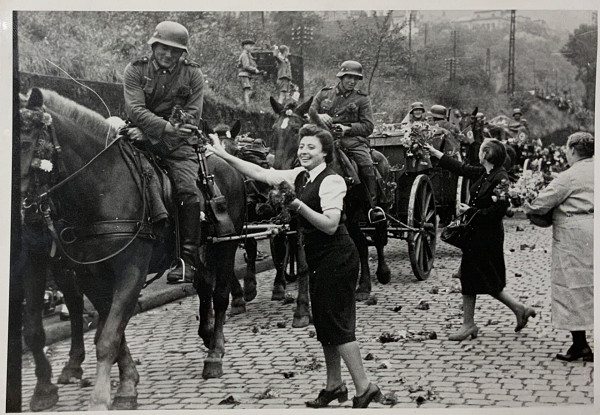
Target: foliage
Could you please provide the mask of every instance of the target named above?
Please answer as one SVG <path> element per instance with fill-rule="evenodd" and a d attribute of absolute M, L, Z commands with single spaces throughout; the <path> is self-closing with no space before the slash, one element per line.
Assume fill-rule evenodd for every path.
<path fill-rule="evenodd" d="M 583 24 L 569 36 L 569 40 L 563 47 L 561 51 L 568 61 L 578 68 L 577 79 L 583 81 L 586 91 L 586 97 L 585 104 L 587 109 L 594 110 L 595 96 L 596 64 L 597 66 L 597 27 Z"/>

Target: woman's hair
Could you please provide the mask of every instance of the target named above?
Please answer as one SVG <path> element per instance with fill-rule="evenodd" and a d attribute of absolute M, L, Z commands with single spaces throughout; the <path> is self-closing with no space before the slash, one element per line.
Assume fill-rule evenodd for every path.
<path fill-rule="evenodd" d="M 585 158 L 589 158 L 594 156 L 594 136 L 589 133 L 585 132 L 576 132 L 568 137 L 567 142 L 568 147 L 575 149 L 575 152 L 581 157 Z"/>
<path fill-rule="evenodd" d="M 306 124 L 300 128 L 299 133 L 299 141 L 306 136 L 313 136 L 319 139 L 320 143 L 321 143 L 323 152 L 325 152 L 325 162 L 330 164 L 333 160 L 333 138 L 329 132 L 314 124 Z"/>
<path fill-rule="evenodd" d="M 503 143 L 496 139 L 485 139 L 481 145 L 481 150 L 483 151 L 485 160 L 491 163 L 494 167 L 498 167 L 503 165 L 505 161 L 507 156 L 507 152 L 505 147 Z"/>

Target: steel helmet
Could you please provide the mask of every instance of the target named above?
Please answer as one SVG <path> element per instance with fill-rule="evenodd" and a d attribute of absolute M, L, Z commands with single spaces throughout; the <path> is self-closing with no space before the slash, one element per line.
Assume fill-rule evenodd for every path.
<path fill-rule="evenodd" d="M 447 110 L 445 106 L 439 105 L 433 105 L 430 110 L 431 113 L 434 119 L 446 119 L 447 114 Z"/>
<path fill-rule="evenodd" d="M 513 111 L 513 115 L 518 114 L 522 115 L 522 112 L 520 108 L 514 108 Z"/>
<path fill-rule="evenodd" d="M 359 76 L 363 80 L 363 75 L 362 73 L 363 69 L 361 64 L 356 61 L 348 60 L 350 61 L 345 61 L 341 64 L 340 69 L 336 76 L 339 78 L 343 77 L 345 75 L 352 75 Z"/>
<path fill-rule="evenodd" d="M 185 50 L 185 52 L 188 52 L 187 46 L 189 37 L 188 30 L 181 24 L 171 21 L 163 21 L 158 24 L 152 36 L 147 43 L 151 45 L 158 42 L 165 45 Z"/>
<path fill-rule="evenodd" d="M 414 110 L 419 109 L 423 110 L 424 113 L 425 111 L 425 110 L 424 106 L 422 102 L 415 102 L 411 104 L 411 107 L 410 112 L 411 114 Z"/>

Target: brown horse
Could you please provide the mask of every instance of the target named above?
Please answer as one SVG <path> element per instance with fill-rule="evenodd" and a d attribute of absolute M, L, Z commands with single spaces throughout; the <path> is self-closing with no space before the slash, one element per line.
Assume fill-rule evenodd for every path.
<path fill-rule="evenodd" d="M 298 138 L 298 130 L 309 121 L 304 117 L 312 102 L 312 98 L 297 107 L 283 106 L 271 97 L 271 106 L 277 117 L 274 127 L 274 138 L 273 145 L 275 153 L 274 169 L 289 169 L 295 167 L 297 160 Z M 368 261 L 368 242 L 366 237 L 359 226 L 366 221 L 366 214 L 370 207 L 366 198 L 365 190 L 360 186 L 353 186 L 349 188 L 345 199 L 348 230 L 358 250 L 360 259 L 361 269 L 357 292 L 357 301 L 365 300 L 369 297 L 371 290 L 370 272 Z M 379 281 L 384 284 L 389 282 L 391 273 L 384 256 L 384 247 L 387 243 L 387 222 L 383 221 L 375 225 L 375 231 L 373 235 L 373 242 L 376 248 L 378 257 L 378 263 L 376 274 Z M 390 173 L 390 167 L 387 158 L 377 151 L 373 150 L 372 154 L 375 165 L 385 184 L 388 180 Z M 334 164 L 334 170 L 339 167 Z"/>
<path fill-rule="evenodd" d="M 26 214 L 37 216 L 50 231 L 59 252 L 77 264 L 77 282 L 99 313 L 99 321 L 95 339 L 97 363 L 96 382 L 90 398 L 89 409 L 104 410 L 109 408 L 132 409 L 137 406 L 137 387 L 139 376 L 125 339 L 125 329 L 134 312 L 138 297 L 149 270 L 158 270 L 165 261 L 164 246 L 158 243 L 164 233 L 165 220 L 150 222 L 146 199 L 146 186 L 157 178 L 138 164 L 141 156 L 137 150 L 121 140 L 112 141 L 110 125 L 100 115 L 50 91 L 33 89 L 27 103 L 27 111 L 21 113 L 21 143 L 35 143 L 32 155 L 22 153 L 24 169 L 29 166 L 56 176 L 59 182 L 41 194 L 28 194 Z M 207 246 L 207 262 L 195 281 L 200 301 L 200 334 L 209 351 L 203 375 L 209 377 L 220 375 L 224 349 L 223 326 L 229 298 L 229 286 L 237 246 L 235 242 Z M 40 273 L 48 264 L 46 255 L 27 259 L 22 273 L 28 306 L 31 314 L 25 322 L 26 341 L 36 357 L 36 373 L 38 380 L 33 399 L 46 409 L 58 400 L 56 388 L 51 382 L 51 367 L 43 354 L 44 340 L 41 317 L 32 314 L 41 313 L 43 286 Z M 208 167 L 228 202 L 229 213 L 238 231 L 242 228 L 244 195 L 243 182 L 237 171 L 217 157 L 209 157 Z M 119 367 L 120 383 L 111 406 L 110 370 L 115 361 Z M 40 137 L 45 149 L 52 149 L 52 157 L 40 156 Z M 25 191 L 31 178 L 22 172 Z M 133 164 L 125 161 L 132 156 Z"/>

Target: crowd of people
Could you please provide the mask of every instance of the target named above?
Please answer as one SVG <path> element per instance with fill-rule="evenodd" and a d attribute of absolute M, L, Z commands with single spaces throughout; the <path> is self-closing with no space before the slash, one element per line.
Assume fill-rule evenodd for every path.
<path fill-rule="evenodd" d="M 305 403 L 310 407 L 324 407 L 334 400 L 347 400 L 348 390 L 342 378 L 341 359 L 345 362 L 352 378 L 356 394 L 352 407 L 363 408 L 382 397 L 379 387 L 370 382 L 363 366 L 359 345 L 355 337 L 356 315 L 355 292 L 359 269 L 358 254 L 345 226 L 344 199 L 347 189 L 345 180 L 331 169 L 335 138 L 356 162 L 367 199 L 372 207 L 368 217 L 373 223 L 385 219 L 385 213 L 375 205 L 376 181 L 367 137 L 372 134 L 374 126 L 370 97 L 357 87 L 363 76 L 361 63 L 352 60 L 341 63 L 334 86 L 322 88 L 316 95 L 308 112 L 310 122 L 299 131 L 298 168 L 278 171 L 247 162 L 227 153 L 217 138 L 209 149 L 248 177 L 273 185 L 286 182 L 294 188 L 296 196 L 289 201 L 289 208 L 296 212 L 299 228 L 303 235 L 310 276 L 310 295 L 315 329 L 325 357 L 327 376 L 326 386 L 314 400 Z M 170 282 L 192 282 L 199 266 L 200 224 L 207 200 L 197 186 L 199 159 L 196 150 L 203 103 L 203 76 L 199 66 L 187 56 L 188 30 L 178 23 L 166 21 L 159 24 L 150 40 L 151 54 L 129 64 L 124 73 L 125 104 L 130 123 L 127 133 L 128 138 L 161 158 L 168 168 L 178 208 L 181 264 L 167 276 Z M 557 355 L 560 360 L 593 360 L 593 353 L 586 340 L 586 331 L 593 327 L 593 169 L 594 137 L 587 133 L 578 133 L 568 137 L 566 156 L 570 168 L 559 175 L 525 210 L 532 214 L 543 214 L 553 208 L 554 239 L 552 257 L 552 319 L 557 329 L 567 329 L 573 333 L 573 344 L 566 353 Z M 517 333 L 537 314 L 533 309 L 519 302 L 506 292 L 506 270 L 503 249 L 504 235 L 503 220 L 509 203 L 493 198 L 495 186 L 509 177 L 504 166 L 507 150 L 503 142 L 478 136 L 477 160 L 471 164 L 457 161 L 426 143 L 425 148 L 441 167 L 472 179 L 470 204 L 460 206 L 464 214 L 473 217 L 474 228 L 469 247 L 463 250 L 460 276 L 463 300 L 463 326 L 447 338 L 455 341 L 476 338 L 479 330 L 474 320 L 476 297 L 487 293 L 504 304 L 515 314 Z M 423 121 L 459 138 L 462 132 L 447 120 L 447 108 L 434 104 L 427 113 L 422 103 L 414 102 L 405 121 L 408 125 Z M 250 53 L 255 42 L 246 40 L 239 61 L 239 75 L 246 103 L 250 101 L 251 87 L 250 76 L 261 73 Z M 278 63 L 278 91 L 281 102 L 289 98 L 291 79 L 288 48 L 282 45 L 272 48 Z M 191 120 L 181 126 L 168 122 L 175 105 L 191 115 Z M 526 125 L 520 110 L 514 110 L 515 121 Z M 474 118 L 483 122 L 483 114 L 474 114 Z"/>

